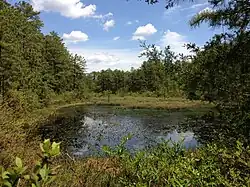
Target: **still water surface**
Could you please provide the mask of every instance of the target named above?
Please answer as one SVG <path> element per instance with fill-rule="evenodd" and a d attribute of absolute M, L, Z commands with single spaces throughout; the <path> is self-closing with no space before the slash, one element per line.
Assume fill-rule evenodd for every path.
<path fill-rule="evenodd" d="M 169 112 L 160 110 L 130 109 L 123 110 L 108 106 L 87 106 L 78 108 L 77 112 L 70 115 L 67 114 L 69 109 L 67 109 L 61 117 L 57 117 L 52 123 L 45 125 L 42 129 L 43 138 L 50 137 L 62 141 L 68 151 L 69 151 L 75 155 L 84 156 L 96 154 L 100 153 L 101 147 L 105 145 L 113 146 L 118 145 L 123 137 L 129 134 L 132 134 L 132 138 L 127 142 L 126 146 L 131 152 L 151 147 L 165 140 L 170 140 L 173 142 L 183 141 L 183 145 L 188 149 L 197 147 L 198 143 L 192 130 L 188 129 L 184 130 L 180 130 L 180 123 L 185 120 L 185 114 L 182 112 Z"/>

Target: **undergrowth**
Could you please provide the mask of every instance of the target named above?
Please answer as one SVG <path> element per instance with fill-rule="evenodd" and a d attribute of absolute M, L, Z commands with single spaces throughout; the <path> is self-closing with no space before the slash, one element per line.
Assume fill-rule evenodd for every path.
<path fill-rule="evenodd" d="M 171 147 L 170 148 L 168 143 L 163 143 L 159 145 L 151 151 L 142 151 L 133 156 L 129 154 L 121 158 L 123 172 L 119 179 L 120 183 L 126 186 L 250 186 L 250 151 L 249 147 L 243 148 L 241 143 L 237 141 L 237 146 L 231 150 L 225 147 L 220 148 L 215 144 L 208 145 L 200 148 L 194 151 L 185 151 L 178 143 Z"/>
<path fill-rule="evenodd" d="M 138 187 L 155 186 L 222 186 L 243 186 L 248 187 L 250 184 L 250 147 L 244 147 L 238 140 L 235 147 L 229 149 L 225 147 L 212 144 L 197 148 L 196 150 L 185 150 L 181 143 L 176 143 L 162 142 L 157 146 L 149 150 L 139 151 L 135 154 L 131 154 L 125 149 L 125 144 L 129 137 L 125 137 L 119 145 L 115 147 L 103 147 L 104 154 L 106 152 L 106 157 L 78 159 L 73 158 L 67 159 L 61 157 L 57 160 L 53 160 L 53 164 L 60 164 L 56 178 L 52 175 L 54 181 L 46 183 L 42 186 L 114 186 L 134 186 Z M 39 177 L 43 172 L 43 170 L 35 175 Z"/>

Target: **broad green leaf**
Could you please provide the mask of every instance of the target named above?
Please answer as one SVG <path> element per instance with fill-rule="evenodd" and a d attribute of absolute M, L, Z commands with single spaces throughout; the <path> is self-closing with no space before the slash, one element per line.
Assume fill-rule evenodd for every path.
<path fill-rule="evenodd" d="M 18 168 L 22 168 L 23 167 L 22 160 L 18 157 L 16 157 L 16 165 Z"/>
<path fill-rule="evenodd" d="M 5 170 L 2 174 L 2 178 L 4 179 L 8 179 L 10 177 L 7 175 L 10 175 L 10 172 L 6 171 Z"/>
<path fill-rule="evenodd" d="M 42 152 L 48 153 L 50 149 L 51 144 L 50 139 L 46 139 L 43 144 L 43 146 L 42 146 L 44 151 Z"/>
<path fill-rule="evenodd" d="M 53 156 L 58 156 L 60 153 L 60 143 L 53 142 L 52 144 L 52 148 L 50 152 L 50 155 Z"/>
<path fill-rule="evenodd" d="M 21 174 L 22 174 L 26 171 L 28 167 L 26 166 L 22 168 L 21 168 L 19 172 Z"/>
<path fill-rule="evenodd" d="M 48 169 L 46 165 L 41 169 L 40 169 L 39 173 L 44 181 L 46 181 L 50 172 L 49 167 Z"/>
<path fill-rule="evenodd" d="M 12 187 L 12 184 L 10 182 L 6 181 L 4 182 L 4 186 L 11 187 Z"/>
<path fill-rule="evenodd" d="M 45 177 L 46 179 L 46 169 L 42 168 L 43 169 L 40 169 L 39 173 L 44 181 Z"/>

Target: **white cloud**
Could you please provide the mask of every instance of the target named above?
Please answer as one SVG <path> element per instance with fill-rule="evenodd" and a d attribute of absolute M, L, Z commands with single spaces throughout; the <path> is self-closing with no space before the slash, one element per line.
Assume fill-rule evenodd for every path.
<path fill-rule="evenodd" d="M 208 6 L 209 3 L 208 2 L 204 2 L 202 3 L 198 3 L 191 6 L 190 6 L 183 8 L 179 9 L 182 11 L 186 10 L 199 9 L 201 7 Z"/>
<path fill-rule="evenodd" d="M 198 12 L 200 13 L 198 14 L 205 12 L 212 12 L 213 10 L 211 8 L 207 7 L 202 10 Z"/>
<path fill-rule="evenodd" d="M 63 39 L 67 42 L 71 42 L 75 43 L 80 42 L 84 41 L 83 42 L 88 40 L 88 35 L 80 31 L 73 31 L 69 34 L 64 33 L 63 35 Z"/>
<path fill-rule="evenodd" d="M 145 40 L 147 36 L 149 36 L 155 34 L 157 31 L 157 29 L 150 23 L 144 26 L 139 26 L 133 34 L 132 39 L 132 40 L 136 40 L 140 39 L 141 40 Z"/>
<path fill-rule="evenodd" d="M 166 17 L 179 10 L 181 7 L 182 6 L 179 5 L 175 6 L 171 8 L 165 10 L 164 13 L 164 17 Z"/>
<path fill-rule="evenodd" d="M 103 28 L 105 31 L 109 31 L 110 28 L 114 27 L 115 23 L 115 21 L 113 20 L 109 20 L 105 22 L 103 26 Z"/>
<path fill-rule="evenodd" d="M 144 36 L 148 36 L 153 34 L 157 32 L 157 31 L 154 26 L 150 23 L 151 24 L 146 24 L 148 25 L 138 27 L 134 34 L 135 35 L 140 36 L 140 35 Z"/>
<path fill-rule="evenodd" d="M 117 63 L 120 59 L 114 55 L 107 53 L 101 52 L 103 53 L 96 53 L 90 56 L 87 56 L 86 59 L 90 64 L 107 63 L 110 64 L 116 64 L 116 61 Z"/>
<path fill-rule="evenodd" d="M 94 15 L 93 18 L 102 19 L 108 18 L 113 16 L 113 13 L 110 12 L 104 15 Z"/>
<path fill-rule="evenodd" d="M 133 21 L 129 21 L 125 24 L 130 25 L 134 24 L 131 22 Z"/>
<path fill-rule="evenodd" d="M 191 8 L 193 9 L 198 8 L 203 6 L 207 6 L 209 3 L 208 2 L 204 2 L 204 3 L 195 4 L 190 7 Z"/>
<path fill-rule="evenodd" d="M 118 36 L 116 37 L 114 37 L 113 40 L 115 41 L 120 39 L 120 37 Z"/>
<path fill-rule="evenodd" d="M 177 54 L 179 53 L 183 53 L 185 55 L 189 54 L 189 52 L 184 46 L 184 44 L 189 43 L 186 41 L 186 37 L 176 32 L 173 32 L 169 30 L 166 32 L 165 32 L 161 40 L 161 43 L 162 47 L 168 46 L 168 45 L 170 46 L 172 51 L 176 52 Z"/>
<path fill-rule="evenodd" d="M 81 55 L 85 57 L 87 64 L 87 72 L 98 71 L 103 70 L 101 69 L 106 69 L 110 68 L 111 69 L 129 70 L 132 68 L 130 67 L 138 68 L 141 64 L 144 61 L 138 57 L 140 50 L 139 48 L 129 49 L 104 49 L 92 48 L 88 49 L 78 48 L 69 48 L 70 52 L 74 53 L 75 54 Z"/>
<path fill-rule="evenodd" d="M 105 15 L 97 15 L 96 12 L 96 5 L 92 4 L 88 5 L 84 5 L 80 0 L 31 0 L 31 3 L 34 9 L 34 10 L 38 11 L 57 12 L 59 13 L 63 16 L 75 19 L 76 18 L 85 17 L 102 18 L 108 16 L 109 16 L 113 13 L 109 13 Z"/>
<path fill-rule="evenodd" d="M 131 25 L 135 23 L 139 23 L 139 20 L 133 20 L 135 21 L 130 21 L 126 22 L 126 25 Z"/>

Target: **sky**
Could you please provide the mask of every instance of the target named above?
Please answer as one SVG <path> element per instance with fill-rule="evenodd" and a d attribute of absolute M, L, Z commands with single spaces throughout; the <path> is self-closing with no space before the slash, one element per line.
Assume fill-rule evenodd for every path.
<path fill-rule="evenodd" d="M 209 5 L 206 0 L 194 0 L 194 2 L 181 2 L 179 5 L 167 10 L 165 8 L 163 0 L 159 3 L 154 5 L 149 5 L 143 1 L 133 0 L 26 0 L 31 3 L 34 9 L 41 12 L 40 16 L 44 24 L 42 32 L 46 34 L 52 31 L 56 31 L 63 39 L 70 52 L 83 55 L 87 62 L 87 72 L 98 71 L 104 69 L 115 69 L 130 70 L 131 67 L 138 68 L 144 60 L 138 57 L 141 51 L 139 40 L 144 40 L 149 44 L 155 44 L 163 49 L 165 45 L 170 45 L 172 50 L 178 53 L 188 54 L 188 51 L 182 46 L 186 43 L 191 42 L 201 46 L 213 36 L 218 31 L 208 27 L 206 23 L 202 24 L 199 28 L 191 28 L 188 23 L 192 16 L 201 11 L 210 9 Z M 12 2 L 15 0 L 8 0 Z"/>

